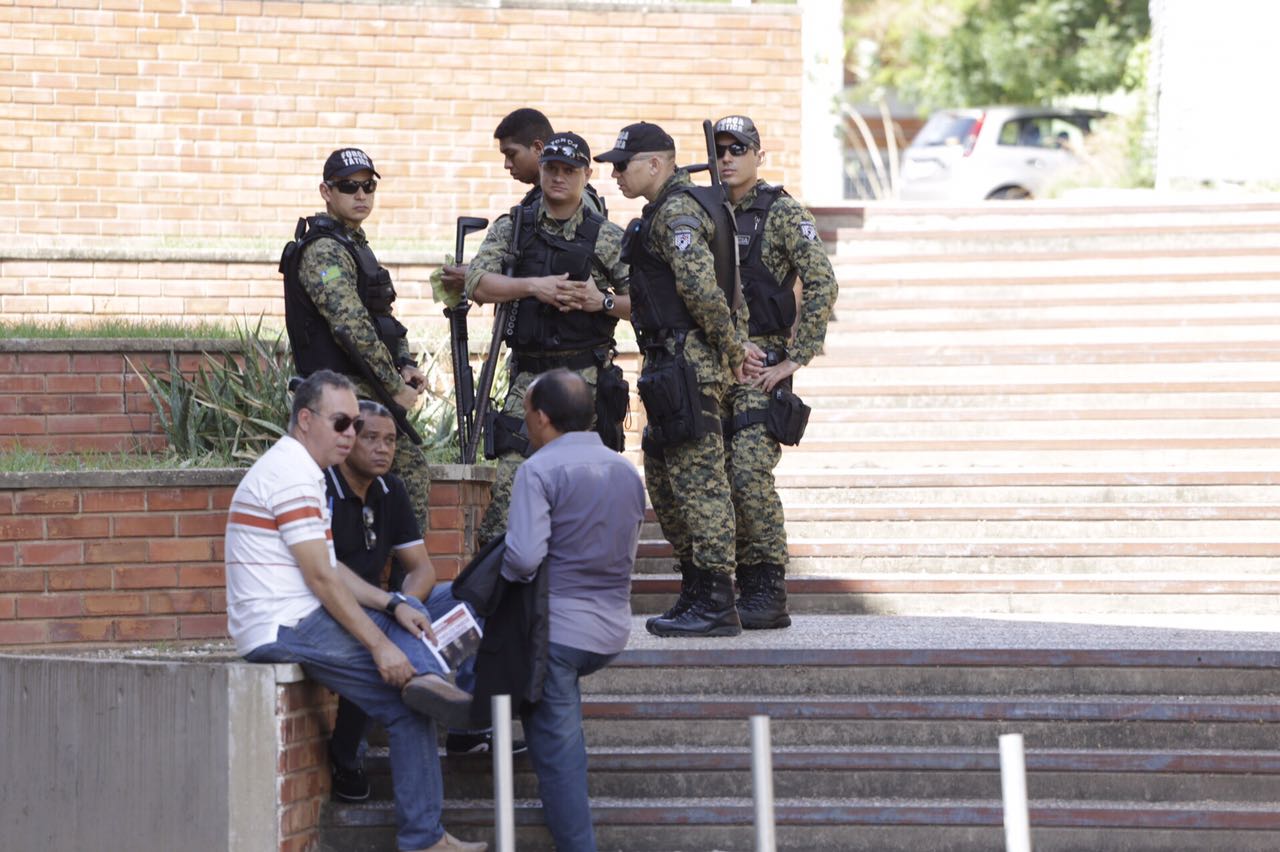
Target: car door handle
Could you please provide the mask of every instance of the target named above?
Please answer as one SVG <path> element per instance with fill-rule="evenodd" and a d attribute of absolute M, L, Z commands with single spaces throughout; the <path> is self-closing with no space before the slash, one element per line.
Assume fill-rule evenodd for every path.
<path fill-rule="evenodd" d="M 1026 161 L 1026 164 L 1035 168 L 1043 168 L 1046 164 L 1044 160 L 1040 158 L 1031 158 Z"/>

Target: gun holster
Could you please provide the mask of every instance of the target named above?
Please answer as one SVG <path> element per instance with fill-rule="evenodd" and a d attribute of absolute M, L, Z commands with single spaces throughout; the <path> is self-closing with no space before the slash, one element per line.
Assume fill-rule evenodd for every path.
<path fill-rule="evenodd" d="M 484 457 L 490 460 L 496 459 L 508 453 L 514 452 L 526 458 L 532 454 L 527 435 L 526 427 L 522 418 L 500 412 L 491 408 L 485 415 L 484 432 Z"/>
<path fill-rule="evenodd" d="M 722 431 L 715 399 L 701 393 L 693 365 L 688 363 L 682 355 L 646 361 L 645 369 L 638 382 L 638 392 L 645 407 L 648 423 L 644 432 L 644 452 L 655 455 L 651 450 L 664 449 L 702 438 L 713 431 Z"/>
<path fill-rule="evenodd" d="M 625 433 L 623 427 L 629 408 L 629 385 L 624 378 L 622 368 L 615 364 L 604 365 L 602 361 L 597 370 L 596 397 L 596 430 L 605 445 L 621 453 L 625 448 Z"/>

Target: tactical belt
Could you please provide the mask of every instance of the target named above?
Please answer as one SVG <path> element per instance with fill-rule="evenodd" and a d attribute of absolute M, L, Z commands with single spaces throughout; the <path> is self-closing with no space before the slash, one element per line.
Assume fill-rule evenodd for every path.
<path fill-rule="evenodd" d="M 595 366 L 599 366 L 604 362 L 603 358 L 598 358 L 592 350 L 564 355 L 554 355 L 538 356 L 515 352 L 513 356 L 513 367 L 515 372 L 519 373 L 526 372 L 540 374 L 556 368 L 564 368 L 570 370 L 580 370 Z"/>
<path fill-rule="evenodd" d="M 768 415 L 768 409 L 754 409 L 734 415 L 731 420 L 724 422 L 724 439 L 728 440 L 739 431 L 753 425 L 766 422 Z"/>

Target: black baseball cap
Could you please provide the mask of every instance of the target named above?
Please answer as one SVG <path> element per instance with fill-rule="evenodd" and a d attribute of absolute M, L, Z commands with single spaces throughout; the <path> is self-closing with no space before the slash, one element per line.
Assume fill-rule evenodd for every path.
<path fill-rule="evenodd" d="M 581 136 L 571 132 L 555 133 L 545 144 L 539 159 L 540 164 L 550 161 L 562 162 L 575 167 L 585 168 L 590 165 L 591 159 L 589 146 Z"/>
<path fill-rule="evenodd" d="M 623 127 L 612 149 L 594 158 L 598 162 L 619 163 L 629 161 L 635 154 L 662 151 L 675 151 L 675 144 L 672 138 L 658 125 L 645 122 L 640 122 Z"/>
<path fill-rule="evenodd" d="M 725 133 L 732 136 L 740 142 L 754 148 L 759 149 L 761 144 L 759 132 L 754 123 L 749 117 L 741 115 L 731 115 L 719 119 L 715 125 L 715 134 Z"/>
<path fill-rule="evenodd" d="M 372 161 L 364 151 L 356 148 L 343 148 L 331 152 L 324 165 L 323 177 L 325 181 L 347 176 L 363 170 L 369 170 L 375 177 L 382 178 L 375 168 Z"/>

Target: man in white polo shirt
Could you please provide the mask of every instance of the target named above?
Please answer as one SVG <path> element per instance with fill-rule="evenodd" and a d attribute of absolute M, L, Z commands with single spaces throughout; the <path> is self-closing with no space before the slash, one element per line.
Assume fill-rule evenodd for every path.
<path fill-rule="evenodd" d="M 345 459 L 361 426 L 353 383 L 339 374 L 324 370 L 313 373 L 295 392 L 288 432 L 249 469 L 232 498 L 225 546 L 228 626 L 238 652 L 251 662 L 301 664 L 306 674 L 357 705 L 387 729 L 396 809 L 398 848 L 404 852 L 487 849 L 487 844 L 459 841 L 441 826 L 442 786 L 436 739 L 436 719 L 448 724 L 463 724 L 472 698 L 441 677 L 442 671 L 420 639 L 430 631 L 430 620 L 421 602 L 381 590 L 363 581 L 335 559 L 327 513 L 322 469 Z"/>

